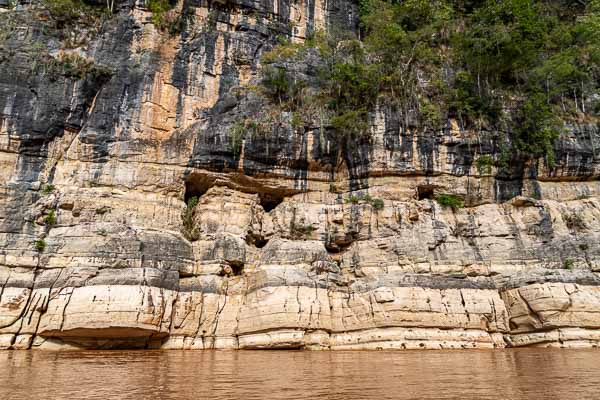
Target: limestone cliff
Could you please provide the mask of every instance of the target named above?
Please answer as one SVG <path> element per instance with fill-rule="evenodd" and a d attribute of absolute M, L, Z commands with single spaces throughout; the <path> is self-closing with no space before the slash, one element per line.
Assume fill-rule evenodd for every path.
<path fill-rule="evenodd" d="M 551 168 L 541 161 L 513 158 L 508 168 L 479 171 L 475 162 L 478 154 L 499 152 L 492 140 L 448 122 L 443 130 L 419 132 L 403 129 L 392 111 L 382 108 L 373 114 L 370 140 L 356 143 L 353 149 L 341 148 L 329 129 L 283 125 L 269 136 L 249 137 L 237 144 L 230 130 L 239 117 L 267 107 L 250 88 L 259 80 L 260 58 L 283 36 L 301 43 L 308 33 L 338 25 L 357 27 L 357 7 L 348 0 L 179 1 L 172 12 L 182 19 L 174 32 L 164 32 L 143 1 L 116 1 L 112 15 L 62 27 L 34 6 L 18 5 L 16 11 L 0 0 L 0 253 L 0 349 L 122 348 L 209 349 L 289 348 L 328 349 L 433 348 L 529 346 L 597 346 L 600 341 L 600 160 L 600 129 L 592 124 L 575 125 L 555 144 L 556 166 Z M 463 199 L 465 208 L 442 207 L 434 197 L 447 193 Z M 185 204 L 194 197 L 199 202 L 192 210 Z"/>

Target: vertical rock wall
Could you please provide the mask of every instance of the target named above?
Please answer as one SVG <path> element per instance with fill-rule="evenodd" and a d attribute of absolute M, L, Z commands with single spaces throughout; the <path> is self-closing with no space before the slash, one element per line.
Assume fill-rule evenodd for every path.
<path fill-rule="evenodd" d="M 260 57 L 282 37 L 299 42 L 314 31 L 356 27 L 356 5 L 346 0 L 276 1 L 181 1 L 174 8 L 181 19 L 180 31 L 172 34 L 158 30 L 143 2 L 120 1 L 112 18 L 67 29 L 80 41 L 69 45 L 63 31 L 29 5 L 1 13 L 5 23 L 0 35 L 0 349 L 129 348 L 207 349 L 287 348 L 338 349 L 502 347 L 509 346 L 596 346 L 600 340 L 600 272 L 599 129 L 594 126 L 573 126 L 557 145 L 557 167 L 550 171 L 540 163 L 515 160 L 507 171 L 478 172 L 474 162 L 478 150 L 493 143 L 475 133 L 460 131 L 452 120 L 441 132 L 404 132 L 391 110 L 375 112 L 370 143 L 359 143 L 352 152 L 339 148 L 329 131 L 284 127 L 271 136 L 245 140 L 238 155 L 232 148 L 231 128 L 237 118 L 265 107 L 251 89 L 259 80 Z M 51 67 L 67 57 L 81 57 L 94 67 L 83 75 Z M 442 208 L 433 198 L 443 192 L 465 198 L 466 209 Z M 200 198 L 195 210 L 186 214 L 186 199 Z M 384 200 L 382 208 L 365 197 Z"/>

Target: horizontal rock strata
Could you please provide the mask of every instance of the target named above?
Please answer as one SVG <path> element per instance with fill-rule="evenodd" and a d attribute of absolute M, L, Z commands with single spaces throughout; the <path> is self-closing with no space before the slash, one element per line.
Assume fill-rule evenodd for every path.
<path fill-rule="evenodd" d="M 244 141 L 236 155 L 228 133 L 236 117 L 259 105 L 239 89 L 256 83 L 260 57 L 282 35 L 300 43 L 309 32 L 341 24 L 356 26 L 356 8 L 351 1 L 255 2 L 235 0 L 230 7 L 217 2 L 179 2 L 176 9 L 189 16 L 189 22 L 174 36 L 156 29 L 150 11 L 134 1 L 117 1 L 115 15 L 96 31 L 82 30 L 90 39 L 75 50 L 95 62 L 101 72 L 84 78 L 62 75 L 52 79 L 31 73 L 25 66 L 32 62 L 31 44 L 37 42 L 59 54 L 58 35 L 24 7 L 15 19 L 15 33 L 5 42 L 11 57 L 0 58 L 0 349 L 158 348 L 165 349 L 401 349 L 498 348 L 510 346 L 595 347 L 600 343 L 600 161 L 597 154 L 600 132 L 597 126 L 577 125 L 556 145 L 556 167 L 550 170 L 538 160 L 514 161 L 508 173 L 479 173 L 474 163 L 476 133 L 459 130 L 453 120 L 440 132 L 402 132 L 386 110 L 377 111 L 370 146 L 335 159 L 338 150 L 332 137 L 318 129 L 281 132 L 275 136 Z M 434 198 L 445 192 L 462 198 L 466 208 L 442 207 Z M 192 210 L 188 205 L 193 197 L 199 202 Z"/>

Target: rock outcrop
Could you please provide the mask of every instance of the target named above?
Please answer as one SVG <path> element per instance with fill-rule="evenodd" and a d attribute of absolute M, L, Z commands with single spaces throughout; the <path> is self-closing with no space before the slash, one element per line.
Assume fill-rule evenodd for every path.
<path fill-rule="evenodd" d="M 0 13 L 0 127 L 0 349 L 129 348 L 200 349 L 253 349 L 276 348 L 339 349 L 483 348 L 514 346 L 596 347 L 600 342 L 600 161 L 600 128 L 592 125 L 573 126 L 556 144 L 556 166 L 551 169 L 541 161 L 514 158 L 506 170 L 478 171 L 475 160 L 483 147 L 494 153 L 493 142 L 477 133 L 460 130 L 452 120 L 440 132 L 405 132 L 387 109 L 374 113 L 371 140 L 342 150 L 326 129 L 282 127 L 269 136 L 248 138 L 237 144 L 230 133 L 237 117 L 265 106 L 249 88 L 258 80 L 260 58 L 282 35 L 300 43 L 308 33 L 338 25 L 356 26 L 357 7 L 348 0 L 282 1 L 180 1 L 174 8 L 183 20 L 177 33 L 159 31 L 143 1 L 117 1 L 114 15 L 62 30 L 29 5 Z M 465 208 L 443 207 L 434 198 L 440 194 L 451 194 L 464 200 Z M 199 201 L 194 208 L 186 206 L 193 197 Z"/>

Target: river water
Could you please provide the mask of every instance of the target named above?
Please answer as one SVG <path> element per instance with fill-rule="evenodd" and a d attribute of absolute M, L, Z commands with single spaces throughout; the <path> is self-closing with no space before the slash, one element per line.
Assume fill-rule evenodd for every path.
<path fill-rule="evenodd" d="M 322 352 L 290 351 L 109 351 L 64 352 L 0 351 L 0 399 L 256 399 L 568 399 L 600 399 L 600 350 L 521 349 L 515 350 L 476 351 Z"/>

